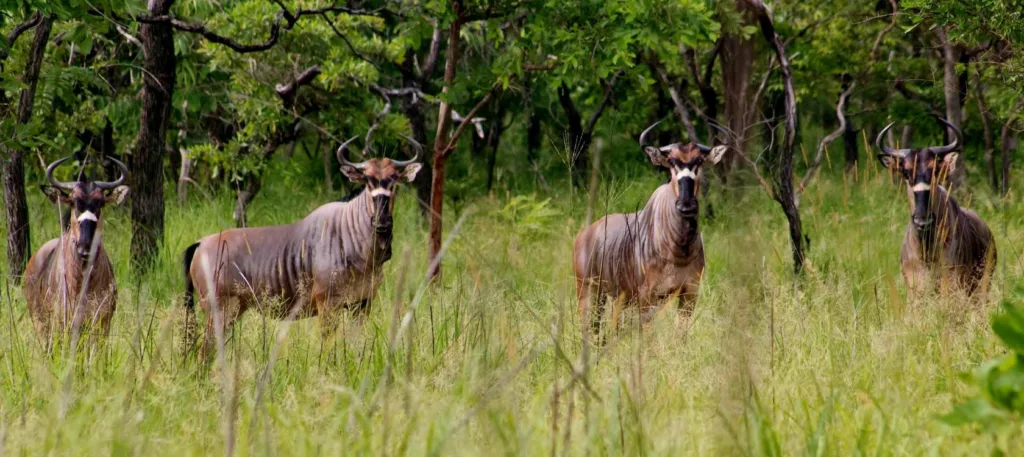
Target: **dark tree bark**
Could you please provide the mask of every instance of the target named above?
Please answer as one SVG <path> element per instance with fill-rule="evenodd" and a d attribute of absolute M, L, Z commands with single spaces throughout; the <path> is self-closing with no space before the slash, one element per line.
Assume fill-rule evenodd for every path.
<path fill-rule="evenodd" d="M 21 281 L 20 273 L 24 270 L 29 255 L 30 239 L 29 217 L 25 192 L 23 154 L 19 146 L 8 149 L 9 158 L 3 164 L 4 204 L 7 222 L 7 240 L 8 274 L 16 283 Z M 39 74 L 52 27 L 53 17 L 42 17 L 37 25 L 22 80 L 26 87 L 21 90 L 16 121 L 21 125 L 27 124 L 31 120 L 32 112 Z"/>
<path fill-rule="evenodd" d="M 996 165 L 994 161 L 994 143 L 993 132 L 991 126 L 992 121 L 990 112 L 985 99 L 985 87 L 982 82 L 981 77 L 981 68 L 976 68 L 974 75 L 976 96 L 980 118 L 982 122 L 985 147 L 985 151 L 983 155 L 986 167 L 988 181 L 993 190 L 1000 190 L 999 177 Z"/>
<path fill-rule="evenodd" d="M 441 264 L 440 253 L 442 246 L 442 231 L 443 191 L 445 176 L 445 165 L 448 154 L 449 143 L 448 136 L 452 119 L 452 106 L 443 98 L 440 104 L 437 125 L 437 129 L 434 140 L 431 183 L 429 242 L 429 256 L 428 277 L 433 281 L 440 280 L 441 272 Z M 443 94 L 448 94 L 454 82 L 456 73 L 456 66 L 459 55 L 460 39 L 460 32 L 463 22 L 463 12 L 459 1 L 452 2 L 454 18 L 449 26 L 448 41 L 448 47 L 446 52 Z M 467 118 L 474 116 L 471 112 Z"/>
<path fill-rule="evenodd" d="M 539 185 L 545 190 L 549 189 L 547 183 L 540 169 L 539 159 L 536 152 L 539 150 L 543 140 L 542 124 L 541 119 L 535 107 L 531 106 L 530 109 L 527 130 L 527 159 Z"/>
<path fill-rule="evenodd" d="M 571 97 L 569 89 L 564 83 L 558 88 L 558 98 L 567 116 L 570 154 L 573 180 L 573 184 L 580 187 L 585 186 L 586 175 L 589 170 L 589 149 L 593 136 L 593 132 L 597 123 L 610 101 L 619 73 L 617 72 L 607 81 L 602 83 L 604 93 L 601 101 L 584 126 L 582 122 L 582 117 Z"/>
<path fill-rule="evenodd" d="M 735 34 L 725 34 L 720 41 L 720 64 L 722 75 L 724 100 L 724 113 L 729 131 L 733 133 L 726 140 L 729 150 L 722 164 L 726 176 L 740 161 L 738 155 L 746 153 L 748 128 L 753 118 L 750 107 L 750 78 L 755 53 L 754 40 Z M 744 2 L 736 1 L 736 8 L 744 18 L 743 25 L 747 25 L 753 22 L 747 6 Z"/>
<path fill-rule="evenodd" d="M 486 137 L 486 145 L 490 151 L 488 158 L 488 170 L 486 190 L 490 192 L 493 187 L 497 158 L 497 154 L 499 147 L 501 138 L 506 128 L 504 119 L 506 114 L 507 108 L 506 103 L 499 103 L 496 111 L 493 116 L 491 124 Z"/>
<path fill-rule="evenodd" d="M 948 39 L 946 31 L 939 26 L 935 30 L 940 41 L 944 75 L 943 90 L 946 106 L 945 113 L 947 121 L 953 125 L 962 129 L 962 113 L 960 79 L 956 71 L 956 65 L 960 57 L 960 49 Z M 951 188 L 961 191 L 965 190 L 965 168 L 962 164 L 953 169 L 950 178 Z M 946 139 L 954 137 L 952 131 L 947 131 Z"/>
<path fill-rule="evenodd" d="M 800 216 L 796 203 L 793 182 L 793 162 L 796 134 L 797 114 L 796 97 L 792 79 L 792 75 L 784 44 L 775 31 L 774 25 L 766 7 L 761 0 L 746 0 L 756 15 L 763 36 L 773 50 L 778 61 L 784 85 L 785 105 L 784 137 L 781 146 L 778 168 L 775 173 L 774 197 L 781 206 L 789 224 L 795 273 L 800 273 L 804 266 L 805 255 L 804 251 L 805 243 Z"/>
<path fill-rule="evenodd" d="M 166 135 L 170 117 L 176 74 L 176 58 L 174 52 L 174 32 L 172 26 L 166 23 L 141 23 L 139 38 L 142 43 L 144 75 L 140 127 L 136 150 L 129 159 L 130 172 L 128 181 L 131 191 L 131 212 L 132 226 L 131 251 L 134 267 L 140 272 L 147 272 L 156 256 L 164 235 L 164 203 L 163 186 L 164 156 L 166 149 Z M 149 0 L 148 9 L 152 16 L 168 15 L 174 0 Z"/>
<path fill-rule="evenodd" d="M 415 100 L 411 97 L 403 97 L 400 103 L 400 109 L 408 120 L 411 128 L 412 138 L 421 144 L 427 144 L 428 136 L 424 106 L 421 100 Z M 421 212 L 426 215 L 430 212 L 430 195 L 432 179 L 432 157 L 429 153 L 422 158 L 423 166 L 416 179 L 413 183 Z M 410 87 L 422 90 L 425 76 L 415 74 L 413 63 L 415 58 L 415 54 L 411 49 L 406 52 L 406 58 L 403 64 L 403 87 Z M 425 74 L 426 70 L 421 70 Z"/>
<path fill-rule="evenodd" d="M 848 120 L 843 131 L 843 140 L 845 163 L 845 169 L 847 172 L 857 168 L 859 157 L 857 135 L 857 130 L 853 127 L 852 122 Z"/>

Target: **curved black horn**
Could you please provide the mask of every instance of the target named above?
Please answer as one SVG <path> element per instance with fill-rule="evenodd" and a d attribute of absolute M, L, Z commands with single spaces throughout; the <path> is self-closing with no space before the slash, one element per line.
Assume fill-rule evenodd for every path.
<path fill-rule="evenodd" d="M 639 138 L 639 144 L 642 146 L 647 146 L 647 137 L 651 131 L 664 120 L 659 120 L 650 126 L 642 132 Z"/>
<path fill-rule="evenodd" d="M 877 147 L 884 153 L 889 155 L 901 157 L 905 156 L 909 151 L 909 149 L 900 149 L 894 150 L 884 145 L 882 141 L 883 138 L 887 132 L 896 122 L 892 122 L 885 127 L 881 130 L 876 138 L 875 142 Z"/>
<path fill-rule="evenodd" d="M 418 161 L 423 151 L 423 146 L 418 142 L 412 138 L 402 134 L 398 134 L 407 141 L 408 141 L 415 151 L 413 158 L 403 161 L 393 161 L 397 167 L 404 167 Z"/>
<path fill-rule="evenodd" d="M 336 159 L 344 166 L 350 166 L 360 170 L 364 169 L 367 165 L 367 161 L 356 163 L 351 162 L 347 159 L 348 147 L 358 136 L 354 136 L 340 145 L 336 152 Z"/>
<path fill-rule="evenodd" d="M 57 166 L 72 158 L 72 155 L 67 157 L 61 158 L 47 166 L 46 171 L 46 176 L 51 185 L 56 188 L 70 191 L 74 188 L 75 184 L 74 182 L 67 182 L 57 181 L 53 176 L 53 172 Z"/>
<path fill-rule="evenodd" d="M 942 123 L 954 132 L 954 138 L 953 142 L 945 146 L 931 147 L 930 150 L 937 155 L 943 155 L 959 149 L 962 142 L 962 133 L 959 128 L 946 120 L 942 118 L 936 118 Z"/>
<path fill-rule="evenodd" d="M 110 160 L 117 164 L 121 172 L 120 176 L 115 182 L 107 182 L 99 181 L 93 183 L 96 187 L 104 190 L 108 190 L 116 188 L 125 182 L 128 171 L 128 167 L 122 162 L 115 158 L 110 156 L 105 156 Z"/>

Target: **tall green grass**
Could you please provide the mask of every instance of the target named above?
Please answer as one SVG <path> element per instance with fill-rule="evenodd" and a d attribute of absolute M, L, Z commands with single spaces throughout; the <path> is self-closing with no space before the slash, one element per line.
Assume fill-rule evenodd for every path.
<path fill-rule="evenodd" d="M 182 356 L 181 251 L 198 237 L 231 226 L 232 196 L 217 191 L 212 199 L 195 194 L 182 206 L 168 200 L 166 240 L 154 271 L 138 279 L 129 268 L 127 210 L 106 210 L 104 242 L 116 264 L 120 298 L 110 341 L 100 352 L 46 354 L 35 336 L 19 289 L 5 283 L 0 318 L 0 452 L 15 455 L 354 455 L 985 455 L 993 449 L 993 438 L 967 429 L 949 429 L 934 419 L 969 392 L 957 375 L 1001 352 L 986 323 L 1007 278 L 1021 275 L 1024 208 L 1011 198 L 1006 205 L 981 188 L 970 203 L 996 232 L 1000 263 L 988 302 L 975 306 L 958 297 L 928 297 L 914 304 L 906 300 L 897 260 L 908 213 L 905 192 L 870 162 L 848 177 L 827 171 L 804 193 L 800 209 L 811 240 L 807 273 L 793 278 L 785 222 L 776 204 L 757 189 L 717 189 L 711 194 L 717 218 L 701 222 L 708 264 L 695 314 L 686 320 L 669 307 L 642 329 L 627 311 L 622 328 L 608 345 L 582 357 L 570 261 L 572 239 L 583 224 L 585 198 L 562 186 L 548 196 L 513 192 L 468 198 L 445 214 L 451 236 L 440 287 L 424 287 L 426 230 L 407 188 L 397 204 L 394 257 L 386 266 L 385 283 L 366 323 L 345 321 L 336 341 L 325 348 L 315 319 L 286 324 L 250 312 L 241 320 L 227 342 L 224 362 L 207 370 Z M 289 223 L 336 196 L 286 163 L 275 163 L 270 180 L 250 208 L 251 225 Z M 642 178 L 603 181 L 596 214 L 637 209 L 660 181 L 648 171 Z M 58 233 L 57 211 L 32 192 L 34 248 Z"/>

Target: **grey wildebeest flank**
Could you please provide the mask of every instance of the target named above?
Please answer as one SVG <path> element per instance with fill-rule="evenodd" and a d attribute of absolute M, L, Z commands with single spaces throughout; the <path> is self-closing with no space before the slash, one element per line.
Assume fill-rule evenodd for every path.
<path fill-rule="evenodd" d="M 573 259 L 581 326 L 586 336 L 588 326 L 600 336 L 600 322 L 608 296 L 640 308 L 642 319 L 647 320 L 664 300 L 678 296 L 680 309 L 687 315 L 691 313 L 697 297 L 705 263 L 703 242 L 698 229 L 698 182 L 704 162 L 717 163 L 726 149 L 722 147 L 713 149 L 698 143 L 678 143 L 657 147 L 647 145 L 647 138 L 658 122 L 641 133 L 639 141 L 652 164 L 669 170 L 670 180 L 656 189 L 642 210 L 636 213 L 607 215 L 579 233 L 575 239 Z"/>
<path fill-rule="evenodd" d="M 899 173 L 906 182 L 911 214 L 911 219 L 906 228 L 900 257 L 903 276 L 911 292 L 920 293 L 928 279 L 934 280 L 939 291 L 946 291 L 956 287 L 970 296 L 980 289 L 983 298 L 996 262 L 996 245 L 990 230 L 974 211 L 961 207 L 940 183 L 955 168 L 958 155 L 955 151 L 962 145 L 962 134 L 958 128 L 942 119 L 937 119 L 954 133 L 955 138 L 951 144 L 943 146 L 892 150 L 882 143 L 882 139 L 893 124 L 886 126 L 876 138 L 876 144 L 882 152 L 877 155 L 883 166 Z"/>
<path fill-rule="evenodd" d="M 122 162 L 109 158 L 121 168 L 121 176 L 114 182 L 93 181 L 83 177 L 74 182 L 60 182 L 53 177 L 54 169 L 72 157 L 65 157 L 54 162 L 45 169 L 50 186 L 43 186 L 43 191 L 53 202 L 68 205 L 71 213 L 68 229 L 58 238 L 47 241 L 30 259 L 25 269 L 23 287 L 28 309 L 38 333 L 49 349 L 56 338 L 77 338 L 89 327 L 98 326 L 100 332 L 93 332 L 94 338 L 109 334 L 111 318 L 116 308 L 116 285 L 113 268 L 102 243 L 102 209 L 109 203 L 120 204 L 128 193 L 128 187 L 121 185 L 126 179 L 127 167 Z"/>
<path fill-rule="evenodd" d="M 336 153 L 343 173 L 351 180 L 364 185 L 364 189 L 349 201 L 326 203 L 299 221 L 288 225 L 232 229 L 206 236 L 186 249 L 184 257 L 186 280 L 185 306 L 190 315 L 194 312 L 194 294 L 198 294 L 206 319 L 202 356 L 208 358 L 213 348 L 216 332 L 230 329 L 234 321 L 253 306 L 264 315 L 280 319 L 320 316 L 324 338 L 332 335 L 340 309 L 355 308 L 360 313 L 365 313 L 379 286 L 383 275 L 382 265 L 391 257 L 394 197 L 399 180 L 412 181 L 422 166 L 417 162 L 423 147 L 407 137 L 416 151 L 415 157 L 404 162 L 385 158 L 353 163 L 347 159 L 348 147 L 353 138 L 340 145 Z"/>

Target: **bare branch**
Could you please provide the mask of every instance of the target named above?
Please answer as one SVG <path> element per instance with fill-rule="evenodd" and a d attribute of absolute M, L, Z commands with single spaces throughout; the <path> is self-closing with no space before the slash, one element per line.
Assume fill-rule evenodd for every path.
<path fill-rule="evenodd" d="M 349 49 L 355 56 L 371 65 L 379 71 L 381 71 L 381 67 L 374 61 L 358 51 L 350 41 L 334 24 L 327 16 L 325 12 L 321 16 L 336 35 L 342 39 Z"/>
<path fill-rule="evenodd" d="M 495 85 L 472 109 L 458 126 L 449 141 L 444 151 L 444 156 L 451 152 L 466 126 L 471 123 L 471 121 L 475 116 L 478 111 L 492 99 L 497 91 L 500 90 L 500 85 Z"/>
<path fill-rule="evenodd" d="M 385 105 L 381 111 L 376 115 L 373 122 L 367 132 L 364 141 L 364 151 L 363 155 L 365 156 L 365 151 L 372 151 L 371 144 L 371 139 L 373 132 L 378 128 L 380 120 L 390 112 L 392 105 L 392 103 L 388 92 L 377 87 L 377 92 L 385 100 Z"/>
<path fill-rule="evenodd" d="M 322 71 L 320 65 L 313 65 L 298 75 L 290 82 L 286 84 L 277 84 L 274 89 L 280 98 L 281 96 L 285 106 L 290 108 L 294 103 L 297 91 L 300 87 L 311 83 L 316 77 L 320 75 Z"/>
<path fill-rule="evenodd" d="M 686 105 L 685 96 L 678 86 L 672 80 L 670 76 L 662 63 L 653 52 L 648 59 L 648 63 L 660 81 L 667 89 L 675 107 L 675 112 L 686 129 L 691 141 L 697 141 L 696 130 L 690 118 Z"/>
<path fill-rule="evenodd" d="M 427 55 L 422 66 L 417 72 L 417 76 L 423 78 L 432 75 L 436 67 L 437 60 L 439 53 L 441 40 L 443 39 L 442 29 L 440 26 L 439 20 L 435 19 L 430 47 Z"/>
<path fill-rule="evenodd" d="M 139 39 L 132 35 L 128 33 L 124 27 L 118 24 L 115 27 L 117 32 L 123 36 L 126 41 L 137 46 L 141 48 L 142 44 Z"/>
<path fill-rule="evenodd" d="M 612 96 L 613 90 L 618 78 L 622 74 L 622 70 L 615 72 L 609 82 L 604 85 L 605 86 L 604 95 L 600 103 L 589 119 L 584 132 L 587 133 L 592 133 L 598 120 L 608 104 Z"/>
<path fill-rule="evenodd" d="M 19 37 L 25 32 L 30 30 L 38 25 L 42 19 L 42 15 L 40 12 L 36 12 L 28 19 L 24 22 L 15 26 L 7 36 L 7 47 L 13 46 Z"/>
<path fill-rule="evenodd" d="M 209 30 L 202 24 L 195 24 L 183 22 L 168 15 L 155 16 L 141 15 L 137 16 L 138 21 L 144 23 L 161 23 L 168 24 L 178 30 L 200 35 L 211 42 L 224 45 L 240 53 L 262 52 L 269 49 L 275 45 L 279 38 L 281 23 L 286 14 L 286 10 L 278 13 L 271 27 L 270 36 L 266 42 L 255 44 L 242 44 L 229 37 L 225 37 Z M 289 22 L 288 29 L 295 23 Z"/>
<path fill-rule="evenodd" d="M 941 118 L 945 118 L 945 113 L 941 110 L 937 108 L 924 96 L 919 93 L 915 92 L 907 86 L 902 78 L 897 78 L 894 84 L 894 88 L 907 99 L 920 102 L 926 105 L 929 111 L 933 116 L 937 116 Z"/>
<path fill-rule="evenodd" d="M 888 0 L 893 10 L 891 17 L 891 21 L 877 36 L 871 49 L 870 56 L 870 62 L 875 62 L 877 58 L 877 50 L 884 36 L 890 32 L 895 26 L 898 19 L 898 7 L 897 0 Z"/>
<path fill-rule="evenodd" d="M 856 86 L 856 82 L 851 82 L 844 92 L 842 92 L 836 107 L 836 114 L 839 121 L 839 126 L 820 141 L 816 153 L 812 162 L 809 166 L 795 194 L 797 205 L 799 205 L 799 196 L 810 182 L 822 161 L 827 145 L 842 135 L 846 128 L 847 122 L 844 112 L 845 106 L 852 92 Z"/>

